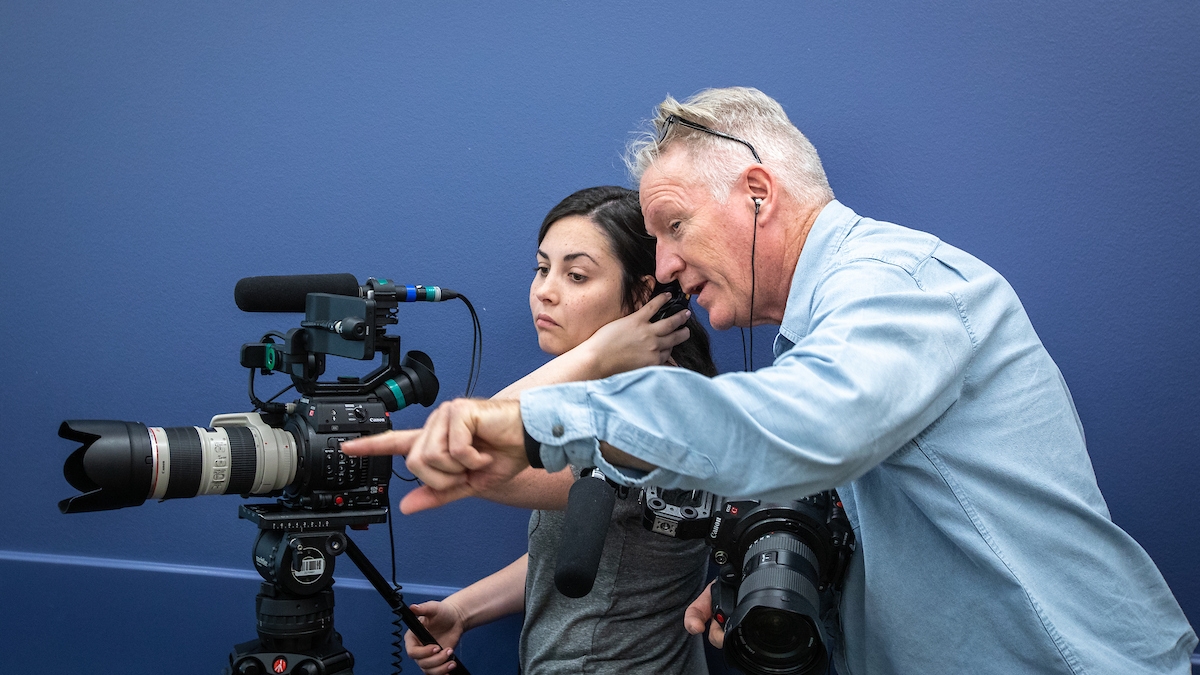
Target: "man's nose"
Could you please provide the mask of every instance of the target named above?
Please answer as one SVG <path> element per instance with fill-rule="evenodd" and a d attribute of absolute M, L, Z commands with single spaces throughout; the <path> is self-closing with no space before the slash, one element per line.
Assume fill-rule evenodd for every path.
<path fill-rule="evenodd" d="M 681 258 L 677 255 L 670 251 L 664 245 L 660 244 L 656 246 L 656 252 L 655 260 L 656 264 L 655 271 L 657 280 L 662 283 L 668 283 L 676 279 L 685 266 Z"/>

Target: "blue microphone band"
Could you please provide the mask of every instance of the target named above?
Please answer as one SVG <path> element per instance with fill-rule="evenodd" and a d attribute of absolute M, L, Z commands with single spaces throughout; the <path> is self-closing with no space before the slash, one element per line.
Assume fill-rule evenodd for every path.
<path fill-rule="evenodd" d="M 401 300 L 404 302 L 438 302 L 443 300 L 442 288 L 435 286 L 409 285 L 404 286 L 405 293 Z"/>

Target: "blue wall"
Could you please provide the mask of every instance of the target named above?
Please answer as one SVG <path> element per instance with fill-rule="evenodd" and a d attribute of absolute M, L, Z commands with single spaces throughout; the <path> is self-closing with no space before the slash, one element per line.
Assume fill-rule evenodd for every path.
<path fill-rule="evenodd" d="M 480 311 L 486 337 L 481 393 L 490 393 L 541 363 L 525 304 L 536 225 L 557 199 L 584 185 L 628 182 L 619 155 L 629 133 L 666 93 L 682 97 L 708 86 L 752 85 L 777 98 L 820 150 L 837 196 L 860 213 L 930 231 L 990 263 L 1011 281 L 1071 387 L 1086 429 L 1096 473 L 1115 519 L 1151 552 L 1193 623 L 1200 620 L 1200 500 L 1198 311 L 1200 307 L 1200 5 L 1194 2 L 1087 3 L 1004 0 L 992 3 L 770 3 L 734 8 L 724 4 L 573 3 L 223 2 L 5 2 L 0 2 L 0 273 L 4 384 L 0 385 L 0 452 L 7 498 L 0 534 L 0 658 L 9 668 L 77 673 L 215 673 L 231 643 L 252 638 L 251 525 L 236 519 L 236 497 L 184 500 L 107 513 L 62 517 L 54 503 L 71 492 L 60 473 L 71 446 L 54 435 L 62 418 L 128 418 L 156 425 L 206 424 L 212 414 L 247 409 L 237 348 L 268 330 L 292 328 L 299 316 L 242 315 L 232 304 L 232 285 L 243 275 L 339 272 L 445 285 L 468 293 Z M 512 560 L 523 550 L 525 512 L 479 502 L 397 520 L 398 578 L 422 598 L 464 585 Z M 403 346 L 431 354 L 447 394 L 462 390 L 467 374 L 471 324 L 461 304 L 402 307 Z M 343 560 L 338 621 L 367 672 L 379 672 L 386 657 L 386 610 Z M 516 621 L 508 621 L 466 645 L 474 672 L 514 673 Z M 357 538 L 381 567 L 387 567 L 387 533 L 377 527 Z M 722 367 L 740 368 L 740 341 L 735 331 L 716 339 Z M 770 330 L 756 340 L 758 364 L 769 363 Z M 424 409 L 397 414 L 399 424 L 418 425 Z"/>

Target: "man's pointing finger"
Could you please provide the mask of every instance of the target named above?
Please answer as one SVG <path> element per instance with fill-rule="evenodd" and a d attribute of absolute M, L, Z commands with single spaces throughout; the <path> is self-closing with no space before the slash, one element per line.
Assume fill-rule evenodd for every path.
<path fill-rule="evenodd" d="M 392 431 L 345 441 L 341 445 L 341 450 L 348 455 L 396 455 L 407 456 L 416 440 L 421 433 L 420 429 Z"/>

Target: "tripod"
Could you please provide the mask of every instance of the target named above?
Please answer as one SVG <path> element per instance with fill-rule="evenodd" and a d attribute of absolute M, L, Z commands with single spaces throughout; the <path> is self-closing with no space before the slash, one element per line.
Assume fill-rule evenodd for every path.
<path fill-rule="evenodd" d="M 404 624 L 425 644 L 437 644 L 433 637 L 405 603 L 399 589 L 392 588 L 359 548 L 345 533 L 345 529 L 386 522 L 387 508 L 359 510 L 333 514 L 288 510 L 276 503 L 239 506 L 239 517 L 256 523 L 260 531 L 254 545 L 254 565 L 264 580 L 256 599 L 256 618 L 258 639 L 236 645 L 222 675 L 265 675 L 272 674 L 319 675 L 353 675 L 354 657 L 344 646 L 333 624 L 334 596 L 332 587 L 335 558 L 345 552 Z M 456 673 L 471 675 L 455 655 Z M 398 672 L 400 653 L 398 649 L 394 665 Z"/>

